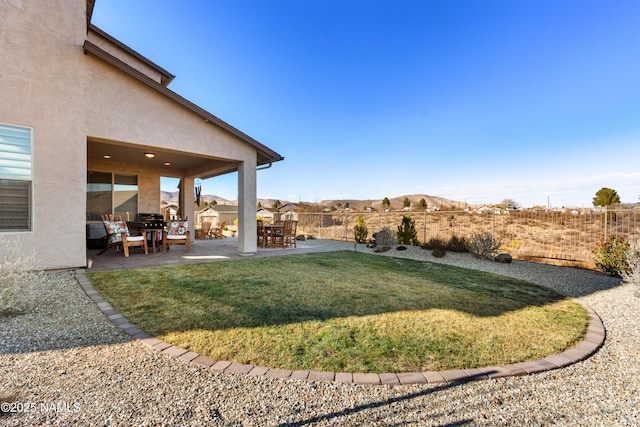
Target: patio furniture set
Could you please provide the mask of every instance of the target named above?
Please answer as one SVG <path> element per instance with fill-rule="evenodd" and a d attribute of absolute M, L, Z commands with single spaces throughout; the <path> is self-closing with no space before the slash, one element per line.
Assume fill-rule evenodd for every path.
<path fill-rule="evenodd" d="M 296 243 L 297 221 L 293 220 L 278 220 L 271 224 L 266 224 L 261 220 L 257 220 L 257 243 L 264 248 L 268 246 L 272 248 L 277 247 L 283 248 L 292 246 L 296 248 Z"/>
<path fill-rule="evenodd" d="M 145 221 L 133 221 L 127 222 L 117 215 L 100 215 L 107 234 L 108 245 L 97 255 L 100 255 L 112 248 L 123 248 L 124 256 L 129 257 L 130 247 L 138 247 L 144 250 L 147 255 L 150 241 L 153 252 L 156 252 L 157 244 L 161 242 L 162 253 L 166 253 L 170 245 L 180 244 L 186 246 L 186 252 L 190 252 L 190 233 L 188 229 L 188 222 L 187 218 L 180 218 L 172 220 L 165 224 L 163 220 L 156 218 L 149 218 Z M 135 236 L 129 229 L 137 229 Z"/>

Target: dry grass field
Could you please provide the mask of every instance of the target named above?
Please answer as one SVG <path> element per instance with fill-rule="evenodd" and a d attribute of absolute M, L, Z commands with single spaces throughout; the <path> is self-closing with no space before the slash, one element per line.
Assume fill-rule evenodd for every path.
<path fill-rule="evenodd" d="M 420 242 L 426 242 L 433 238 L 447 241 L 453 236 L 468 238 L 477 232 L 489 232 L 502 242 L 502 251 L 509 253 L 515 258 L 537 260 L 549 263 L 577 265 L 584 267 L 593 267 L 592 249 L 607 236 L 614 234 L 625 236 L 631 243 L 640 239 L 640 209 L 634 209 L 602 211 L 590 210 L 563 211 L 522 210 L 499 214 L 489 213 L 481 214 L 461 211 L 441 212 L 414 211 L 410 212 L 357 212 L 305 213 L 298 214 L 298 233 L 322 238 L 354 241 L 354 229 L 358 216 L 363 217 L 369 232 L 369 236 L 385 227 L 395 232 L 404 215 L 410 215 L 414 220 Z"/>

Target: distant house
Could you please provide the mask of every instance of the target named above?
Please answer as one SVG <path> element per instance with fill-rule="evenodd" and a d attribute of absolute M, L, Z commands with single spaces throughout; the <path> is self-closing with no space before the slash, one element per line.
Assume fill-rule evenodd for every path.
<path fill-rule="evenodd" d="M 34 268 L 49 269 L 86 266 L 88 228 L 101 226 L 100 215 L 117 214 L 132 220 L 139 213 L 159 213 L 160 177 L 179 178 L 181 215 L 194 219 L 194 181 L 237 172 L 239 210 L 238 253 L 253 253 L 257 251 L 255 214 L 257 167 L 284 160 L 282 156 L 239 130 L 169 89 L 173 75 L 91 23 L 93 8 L 96 0 L 0 1 L 0 59 L 0 259 L 10 248 L 18 258 L 36 253 Z M 59 215 L 61 200 L 67 209 Z M 191 237 L 195 225 L 190 220 Z"/>
<path fill-rule="evenodd" d="M 212 205 L 214 206 L 209 206 L 202 210 L 196 213 L 196 224 L 200 225 L 204 222 L 210 222 L 212 227 L 216 227 L 223 223 L 231 225 L 235 222 L 238 217 L 238 207 L 233 205 Z"/>
<path fill-rule="evenodd" d="M 263 207 L 258 209 L 256 213 L 257 217 L 262 219 L 265 223 L 272 223 L 276 220 L 280 220 L 280 213 L 279 209 L 273 208 L 267 208 Z"/>
<path fill-rule="evenodd" d="M 280 215 L 280 219 L 285 220 L 298 220 L 298 215 L 296 211 L 296 206 L 290 203 L 280 208 L 279 207 Z"/>
<path fill-rule="evenodd" d="M 174 218 L 178 216 L 179 208 L 176 204 L 169 204 L 162 207 L 161 206 L 160 213 L 162 214 L 166 221 L 167 221 Z"/>

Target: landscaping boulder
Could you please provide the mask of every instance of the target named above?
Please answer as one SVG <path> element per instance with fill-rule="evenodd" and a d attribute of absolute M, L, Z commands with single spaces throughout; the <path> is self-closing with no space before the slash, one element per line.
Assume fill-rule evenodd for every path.
<path fill-rule="evenodd" d="M 501 263 L 511 263 L 512 261 L 512 257 L 511 255 L 506 253 L 502 253 L 495 257 L 495 261 Z"/>
<path fill-rule="evenodd" d="M 377 253 L 385 252 L 390 250 L 391 248 L 391 246 L 386 245 L 384 246 L 379 246 L 374 249 L 374 252 Z"/>
<path fill-rule="evenodd" d="M 298 235 L 296 238 L 297 241 L 305 241 L 306 239 L 304 235 Z"/>

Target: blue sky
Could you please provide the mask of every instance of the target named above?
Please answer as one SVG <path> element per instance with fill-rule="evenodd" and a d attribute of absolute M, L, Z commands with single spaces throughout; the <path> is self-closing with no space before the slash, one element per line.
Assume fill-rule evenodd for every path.
<path fill-rule="evenodd" d="M 624 203 L 640 202 L 640 26 L 640 0 L 475 0 L 355 1 L 339 0 L 168 1 L 96 0 L 93 23 L 177 76 L 168 87 L 283 155 L 286 159 L 258 173 L 258 197 L 311 202 L 335 198 L 374 199 L 421 193 L 472 203 L 497 203 L 509 197 L 523 206 L 543 205 L 589 207 L 598 188 L 615 188 Z M 237 191 L 235 174 L 206 181 L 202 192 L 235 200 Z"/>

